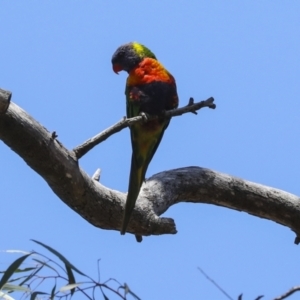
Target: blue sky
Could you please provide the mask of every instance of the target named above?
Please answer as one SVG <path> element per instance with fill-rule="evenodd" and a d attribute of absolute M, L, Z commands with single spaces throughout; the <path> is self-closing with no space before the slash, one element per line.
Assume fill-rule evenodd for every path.
<path fill-rule="evenodd" d="M 201 166 L 300 195 L 299 137 L 300 133 L 299 101 L 300 87 L 300 17 L 300 3 L 296 1 L 135 1 L 131 0 L 123 1 L 14 1 L 2 0 L 1 4 L 0 35 L 1 42 L 0 71 L 0 87 L 13 91 L 13 101 L 24 109 L 50 131 L 56 131 L 61 142 L 70 149 L 121 119 L 125 114 L 124 90 L 126 74 L 115 75 L 111 68 L 111 56 L 118 46 L 129 41 L 138 41 L 148 46 L 176 78 L 181 105 L 185 105 L 191 95 L 198 101 L 213 96 L 217 105 L 217 110 L 202 109 L 197 116 L 189 114 L 173 119 L 147 172 L 148 177 L 160 171 L 187 166 Z M 299 283 L 300 247 L 293 244 L 295 236 L 291 230 L 275 223 L 231 210 L 210 205 L 178 204 L 164 214 L 176 220 L 178 235 L 145 238 L 141 244 L 136 243 L 133 235 L 120 236 L 119 232 L 101 230 L 92 226 L 61 202 L 42 179 L 1 141 L 0 146 L 0 171 L 2 214 L 0 249 L 42 250 L 28 240 L 33 238 L 56 248 L 84 272 L 97 277 L 96 260 L 101 257 L 101 274 L 103 280 L 112 277 L 127 283 L 133 291 L 143 299 L 226 299 L 196 270 L 199 265 L 235 299 L 241 292 L 247 300 L 262 294 L 271 299 Z M 131 150 L 128 130 L 124 130 L 98 146 L 80 160 L 81 167 L 92 176 L 97 167 L 102 169 L 101 184 L 125 192 L 127 188 Z M 0 269 L 13 258 L 1 254 Z M 289 299 L 299 299 L 297 293 Z"/>

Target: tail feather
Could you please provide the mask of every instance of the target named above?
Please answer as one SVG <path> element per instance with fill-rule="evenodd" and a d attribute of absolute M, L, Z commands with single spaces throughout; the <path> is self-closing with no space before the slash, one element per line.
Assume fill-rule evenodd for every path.
<path fill-rule="evenodd" d="M 145 175 L 150 162 L 154 155 L 163 136 L 165 130 L 169 124 L 170 120 L 168 119 L 163 122 L 156 121 L 148 124 L 152 126 L 150 131 L 149 128 L 145 131 L 144 127 L 137 125 L 135 127 L 131 127 L 131 135 L 133 152 L 132 153 L 131 166 L 128 192 L 122 226 L 121 229 L 121 234 L 124 235 L 137 199 L 140 191 L 140 188 L 145 178 Z"/>
<path fill-rule="evenodd" d="M 140 191 L 140 188 L 144 180 L 146 170 L 142 170 L 144 169 L 142 167 L 138 168 L 135 161 L 134 154 L 132 155 L 131 166 L 129 184 L 128 193 L 126 201 L 125 208 L 122 225 L 121 229 L 121 233 L 123 236 L 126 232 L 127 227 L 133 210 Z"/>

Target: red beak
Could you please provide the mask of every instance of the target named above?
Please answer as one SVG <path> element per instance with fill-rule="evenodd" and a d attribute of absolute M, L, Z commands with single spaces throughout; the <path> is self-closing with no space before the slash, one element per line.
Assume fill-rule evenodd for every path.
<path fill-rule="evenodd" d="M 114 64 L 113 66 L 113 70 L 117 75 L 118 73 L 119 72 L 123 70 L 121 66 L 118 64 Z"/>

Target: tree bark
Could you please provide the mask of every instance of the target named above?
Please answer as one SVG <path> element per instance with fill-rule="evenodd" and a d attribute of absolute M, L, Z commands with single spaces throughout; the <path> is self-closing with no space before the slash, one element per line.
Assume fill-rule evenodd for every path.
<path fill-rule="evenodd" d="M 292 229 L 296 234 L 295 244 L 300 242 L 300 201 L 299 197 L 283 191 L 199 167 L 187 167 L 159 173 L 148 179 L 143 185 L 128 227 L 128 232 L 144 236 L 177 233 L 175 223 L 171 218 L 158 217 L 173 205 L 180 202 L 204 203 L 212 204 L 246 212 L 255 216 L 271 220 Z M 45 180 L 56 195 L 72 209 L 94 226 L 102 229 L 119 230 L 121 225 L 126 194 L 107 188 L 98 182 L 99 176 L 98 172 L 91 178 L 80 168 L 76 154 L 73 150 L 68 150 L 56 138 L 55 132 L 51 133 L 19 107 L 10 101 L 10 93 L 0 89 L 0 139 L 15 152 L 36 172 Z"/>

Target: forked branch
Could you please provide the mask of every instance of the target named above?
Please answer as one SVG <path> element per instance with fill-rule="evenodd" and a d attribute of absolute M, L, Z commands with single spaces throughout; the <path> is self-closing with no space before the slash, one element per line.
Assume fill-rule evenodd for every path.
<path fill-rule="evenodd" d="M 174 220 L 170 218 L 159 217 L 173 205 L 182 202 L 205 203 L 212 204 L 246 212 L 255 216 L 271 220 L 290 228 L 296 233 L 296 243 L 300 242 L 300 201 L 299 197 L 280 190 L 261 185 L 199 167 L 189 167 L 163 172 L 152 176 L 143 185 L 128 227 L 128 232 L 145 236 L 152 235 L 173 234 L 177 232 Z M 13 102 L 9 104 L 10 94 L 0 92 L 0 107 L 6 107 L 0 115 L 0 139 L 21 157 L 35 171 L 45 180 L 56 195 L 66 204 L 91 224 L 99 228 L 119 231 L 121 224 L 126 194 L 107 188 L 99 183 L 100 171 L 95 172 L 93 177 L 88 175 L 79 167 L 78 160 L 74 152 L 67 149 L 56 138 L 56 134 L 48 131 L 41 125 Z"/>
<path fill-rule="evenodd" d="M 82 144 L 74 148 L 73 151 L 78 159 L 79 159 L 94 147 L 105 140 L 112 135 L 118 132 L 134 123 L 139 122 L 144 122 L 145 120 L 144 115 L 139 116 L 127 119 L 125 117 L 117 123 L 106 129 L 95 136 L 89 139 Z M 193 98 L 190 98 L 188 105 L 181 108 L 165 111 L 163 114 L 164 117 L 172 117 L 179 116 L 185 113 L 191 112 L 197 115 L 196 111 L 204 107 L 207 107 L 213 109 L 217 106 L 213 103 L 215 99 L 211 97 L 206 100 L 195 103 Z M 151 116 L 147 119 L 149 120 L 157 118 L 157 116 Z"/>

